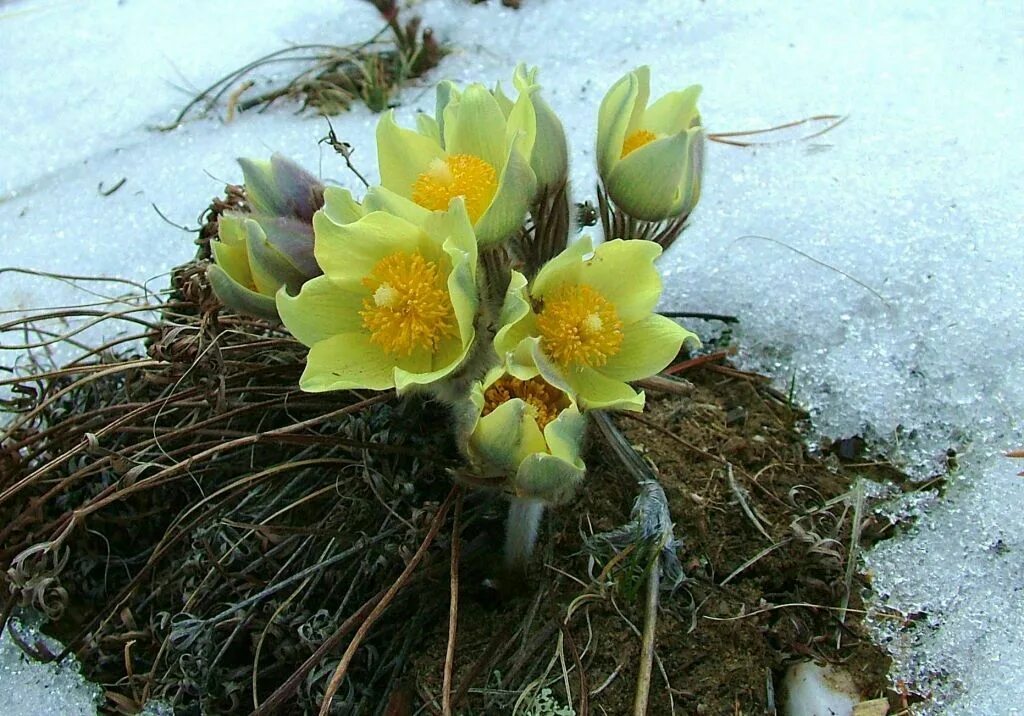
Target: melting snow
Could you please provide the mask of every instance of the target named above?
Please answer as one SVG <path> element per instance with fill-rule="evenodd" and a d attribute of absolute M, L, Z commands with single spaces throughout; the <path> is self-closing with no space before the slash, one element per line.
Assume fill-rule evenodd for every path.
<path fill-rule="evenodd" d="M 1019 3 L 944 2 L 771 4 L 753 2 L 525 0 L 521 11 L 454 0 L 425 0 L 414 7 L 456 50 L 429 79 L 400 93 L 400 120 L 433 106 L 433 80 L 507 82 L 516 61 L 540 65 L 546 98 L 561 113 L 572 143 L 576 199 L 593 198 L 593 138 L 597 105 L 609 84 L 637 64 L 651 64 L 655 94 L 700 81 L 704 119 L 712 131 L 758 128 L 823 112 L 850 115 L 844 126 L 810 141 L 747 149 L 712 144 L 703 202 L 682 242 L 665 258 L 667 308 L 737 314 L 743 322 L 735 333 L 745 364 L 771 372 L 813 411 L 816 430 L 831 437 L 865 434 L 873 446 L 923 476 L 939 470 L 950 447 L 960 453 L 960 468 L 944 500 L 919 499 L 917 526 L 867 556 L 880 604 L 927 617 L 909 630 L 879 619 L 879 633 L 897 657 L 893 676 L 933 689 L 931 712 L 947 714 L 1018 714 L 1024 701 L 1024 561 L 1024 486 L 1001 451 L 1024 445 L 1024 279 L 1024 193 L 1024 7 Z M 149 128 L 172 119 L 187 98 L 184 88 L 203 87 L 245 62 L 292 42 L 352 42 L 367 38 L 380 25 L 368 3 L 315 0 L 294 5 L 261 0 L 245 4 L 144 0 L 79 4 L 56 0 L 0 1 L 0 226 L 1 264 L 66 273 L 119 275 L 162 288 L 167 270 L 193 255 L 191 237 L 162 221 L 152 207 L 189 226 L 226 181 L 241 181 L 233 157 L 281 151 L 353 189 L 359 188 L 338 159 L 316 141 L 327 132 L 324 121 L 282 106 L 226 124 L 211 117 L 163 134 Z M 13 309 L 81 301 L 66 285 L 4 272 L 0 277 L 2 306 Z M 4 714 L 40 714 L 21 685 L 46 680 L 0 641 L 0 705 Z M 374 177 L 373 115 L 360 106 L 333 121 L 365 175 Z M 99 192 L 123 178 L 126 183 L 109 197 Z M 80 688 L 54 685 L 49 694 Z"/>

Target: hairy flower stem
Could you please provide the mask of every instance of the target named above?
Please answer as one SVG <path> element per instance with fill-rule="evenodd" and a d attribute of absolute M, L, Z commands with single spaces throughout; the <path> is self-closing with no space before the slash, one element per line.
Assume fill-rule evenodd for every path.
<path fill-rule="evenodd" d="M 540 521 L 543 514 L 544 506 L 542 501 L 511 497 L 506 527 L 505 560 L 505 568 L 510 577 L 525 574 L 529 560 L 536 542 Z"/>
<path fill-rule="evenodd" d="M 493 347 L 493 339 L 498 327 L 501 309 L 511 276 L 510 259 L 506 247 L 500 245 L 481 251 L 479 257 L 480 269 L 477 276 L 477 287 L 480 304 L 474 323 L 477 339 L 459 368 L 448 378 L 428 386 L 425 390 L 436 399 L 451 406 L 457 405 L 468 394 L 470 383 L 482 379 L 488 369 L 499 362 L 499 358 Z"/>
<path fill-rule="evenodd" d="M 478 290 L 482 311 L 488 322 L 496 327 L 511 275 L 511 260 L 507 250 L 503 244 L 480 251 L 479 255 L 480 267 L 478 274 Z"/>
<path fill-rule="evenodd" d="M 539 191 L 530 211 L 530 223 L 515 239 L 515 253 L 521 262 L 524 275 L 532 279 L 542 266 L 565 249 L 568 242 L 568 236 L 572 222 L 567 181 L 557 185 L 544 187 Z"/>

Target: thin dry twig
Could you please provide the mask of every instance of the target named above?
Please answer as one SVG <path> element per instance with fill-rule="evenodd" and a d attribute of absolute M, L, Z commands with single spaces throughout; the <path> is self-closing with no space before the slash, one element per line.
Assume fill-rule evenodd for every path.
<path fill-rule="evenodd" d="M 634 716 L 645 716 L 647 712 L 654 658 L 657 620 L 657 614 L 659 606 L 660 582 L 660 567 L 657 559 L 651 565 L 648 571 L 641 653 L 633 710 Z"/>
<path fill-rule="evenodd" d="M 692 358 L 670 366 L 661 372 L 666 376 L 676 375 L 698 367 L 717 362 L 725 359 L 736 354 L 737 349 L 731 346 L 724 350 Z"/>
<path fill-rule="evenodd" d="M 450 572 L 450 599 L 448 640 L 444 663 L 442 697 L 442 711 L 445 716 L 452 716 L 452 679 L 455 657 L 458 623 L 459 579 L 460 540 L 461 518 L 463 503 L 463 494 L 460 488 L 457 494 L 453 521 L 451 547 Z"/>
<path fill-rule="evenodd" d="M 789 141 L 805 141 L 822 135 L 838 127 L 848 119 L 848 115 L 821 114 L 761 129 L 726 132 L 708 133 L 708 140 L 740 147 L 759 146 L 768 146 Z M 763 142 L 739 141 L 731 138 L 752 136 L 779 131 L 807 124 L 814 122 L 828 122 L 827 126 L 820 130 L 794 140 L 779 140 L 772 142 Z"/>

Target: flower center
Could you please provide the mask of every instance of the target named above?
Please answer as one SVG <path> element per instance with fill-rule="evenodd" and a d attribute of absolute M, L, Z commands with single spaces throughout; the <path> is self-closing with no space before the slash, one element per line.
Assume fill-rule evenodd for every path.
<path fill-rule="evenodd" d="M 543 307 L 536 320 L 541 339 L 541 346 L 546 354 L 563 368 L 572 365 L 599 367 L 605 364 L 608 358 L 617 354 L 623 341 L 622 324 L 613 305 L 596 290 L 586 285 L 566 285 L 556 290 L 551 296 L 545 297 Z"/>
<path fill-rule="evenodd" d="M 381 259 L 362 283 L 373 292 L 363 301 L 363 309 L 360 313 L 364 327 L 370 331 L 372 342 L 381 346 L 388 354 L 409 355 L 416 349 L 436 351 L 441 340 L 446 337 L 457 335 L 455 316 L 445 279 L 436 263 L 425 259 L 421 254 L 397 252 Z"/>
<path fill-rule="evenodd" d="M 656 139 L 656 135 L 648 130 L 638 130 L 627 137 L 624 141 L 620 159 L 625 157 L 632 152 L 649 143 Z"/>
<path fill-rule="evenodd" d="M 538 377 L 523 381 L 508 375 L 501 377 L 486 390 L 484 396 L 485 404 L 481 415 L 487 415 L 504 403 L 515 398 L 523 399 L 541 431 L 563 410 L 569 406 L 569 402 L 565 394 Z"/>
<path fill-rule="evenodd" d="M 497 190 L 497 177 L 494 168 L 481 158 L 466 154 L 454 154 L 445 159 L 435 159 L 424 173 L 420 174 L 412 186 L 412 198 L 414 202 L 430 210 L 447 210 L 451 199 L 460 196 L 464 197 L 468 215 L 474 224 L 489 206 Z"/>

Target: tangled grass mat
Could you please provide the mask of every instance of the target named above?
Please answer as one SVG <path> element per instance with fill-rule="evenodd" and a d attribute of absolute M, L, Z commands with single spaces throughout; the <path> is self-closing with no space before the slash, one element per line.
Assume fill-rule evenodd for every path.
<path fill-rule="evenodd" d="M 528 580 L 511 585 L 496 572 L 505 510 L 501 495 L 453 486 L 448 473 L 460 460 L 445 432 L 420 429 L 448 417 L 443 406 L 386 393 L 304 394 L 296 388 L 303 348 L 273 325 L 223 312 L 211 296 L 199 261 L 175 271 L 172 293 L 156 308 L 99 311 L 102 321 L 129 320 L 139 328 L 56 369 L 8 378 L 0 489 L 0 556 L 4 585 L 3 621 L 28 653 L 43 660 L 61 656 L 19 635 L 18 623 L 40 623 L 81 658 L 88 676 L 103 686 L 107 713 L 136 713 L 148 699 L 166 699 L 178 713 L 316 713 L 332 690 L 331 714 L 468 713 L 631 713 L 642 693 L 650 713 L 762 714 L 776 708 L 775 688 L 788 663 L 809 657 L 846 666 L 867 698 L 886 695 L 888 659 L 865 635 L 863 592 L 869 585 L 857 569 L 858 552 L 887 534 L 891 523 L 874 519 L 863 480 L 903 486 L 902 476 L 885 463 L 861 458 L 848 440 L 809 456 L 800 428 L 805 415 L 762 377 L 728 367 L 724 351 L 683 361 L 649 384 L 647 412 L 599 419 L 589 439 L 587 484 L 576 501 L 549 514 Z M 133 338 L 143 338 L 145 354 L 120 351 Z M 23 321 L 27 343 L 37 322 Z"/>

